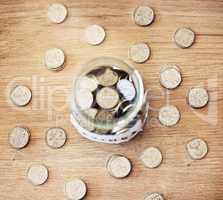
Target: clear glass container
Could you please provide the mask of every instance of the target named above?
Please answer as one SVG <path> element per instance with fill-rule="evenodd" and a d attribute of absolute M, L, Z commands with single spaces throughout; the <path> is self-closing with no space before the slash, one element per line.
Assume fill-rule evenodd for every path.
<path fill-rule="evenodd" d="M 148 105 L 147 94 L 144 90 L 142 78 L 136 69 L 120 59 L 109 57 L 100 57 L 92 60 L 85 64 L 73 84 L 73 89 L 71 99 L 71 109 L 70 118 L 72 123 L 78 132 L 83 136 L 91 140 L 99 142 L 115 144 L 129 141 L 141 131 L 142 131 L 148 115 Z M 116 92 L 117 92 L 119 100 L 116 106 L 110 108 L 101 108 L 99 104 L 99 92 L 103 87 L 110 88 Z M 124 79 L 131 83 L 134 87 L 135 93 L 133 91 L 134 98 L 126 100 L 123 94 L 129 94 L 129 88 L 127 87 L 122 88 L 122 94 L 120 94 L 120 87 L 117 89 L 120 80 Z M 105 77 L 112 83 L 108 86 L 100 85 L 101 76 L 105 76 L 106 70 L 110 72 L 109 76 Z M 108 103 L 114 102 L 114 96 L 109 99 L 102 96 L 100 96 L 105 103 L 104 107 L 106 107 Z M 86 77 L 90 77 L 92 80 L 86 80 Z M 92 91 L 86 91 L 86 88 L 90 90 Z M 99 111 L 101 116 L 99 118 Z"/>

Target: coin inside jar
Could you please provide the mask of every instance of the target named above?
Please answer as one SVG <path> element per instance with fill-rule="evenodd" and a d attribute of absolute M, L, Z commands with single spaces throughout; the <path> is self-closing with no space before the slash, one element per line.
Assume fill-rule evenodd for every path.
<path fill-rule="evenodd" d="M 97 77 L 99 84 L 101 84 L 103 86 L 111 86 L 115 84 L 118 80 L 118 74 L 114 71 L 109 68 L 106 68 L 104 72 L 105 73 L 103 73 L 98 76 Z"/>
<path fill-rule="evenodd" d="M 109 109 L 113 108 L 118 104 L 119 100 L 119 95 L 117 91 L 112 88 L 108 87 L 105 87 L 103 88 L 97 92 L 96 97 L 96 101 L 99 106 L 104 109 Z"/>

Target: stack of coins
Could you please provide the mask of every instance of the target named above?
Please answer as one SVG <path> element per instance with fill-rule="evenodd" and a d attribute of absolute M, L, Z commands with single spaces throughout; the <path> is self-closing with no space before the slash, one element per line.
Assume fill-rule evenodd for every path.
<path fill-rule="evenodd" d="M 124 118 L 130 114 L 132 110 L 134 110 L 137 98 L 139 92 L 136 86 L 136 82 L 131 74 L 125 70 L 116 66 L 101 66 L 93 69 L 83 74 L 75 81 L 74 96 L 75 107 L 73 113 L 73 118 L 76 118 L 74 123 L 79 132 L 83 133 L 84 132 L 90 135 L 94 134 L 94 140 L 97 134 L 103 143 L 104 137 L 102 136 L 113 135 L 118 135 L 123 136 L 121 140 L 126 140 L 125 132 L 128 136 L 129 129 L 132 136 L 142 130 L 142 123 L 147 115 L 141 110 L 135 114 L 130 122 L 126 126 L 121 128 L 117 127 L 119 120 Z M 110 142 L 117 142 L 117 138 L 109 139 Z"/>

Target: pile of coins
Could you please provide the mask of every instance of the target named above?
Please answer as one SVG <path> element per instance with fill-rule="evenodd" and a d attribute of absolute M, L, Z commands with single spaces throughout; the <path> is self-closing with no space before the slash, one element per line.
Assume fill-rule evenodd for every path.
<path fill-rule="evenodd" d="M 74 100 L 78 109 L 82 114 L 76 112 L 77 117 L 76 118 L 80 126 L 86 130 L 95 133 L 99 135 L 117 135 L 130 129 L 136 124 L 138 120 L 145 121 L 144 118 L 146 117 L 142 111 L 137 114 L 131 122 L 124 129 L 117 131 L 116 126 L 114 131 L 110 124 L 117 122 L 121 118 L 126 116 L 130 112 L 134 109 L 137 92 L 136 87 L 131 75 L 127 72 L 117 67 L 106 66 L 102 66 L 91 70 L 78 78 L 75 83 L 75 89 Z"/>

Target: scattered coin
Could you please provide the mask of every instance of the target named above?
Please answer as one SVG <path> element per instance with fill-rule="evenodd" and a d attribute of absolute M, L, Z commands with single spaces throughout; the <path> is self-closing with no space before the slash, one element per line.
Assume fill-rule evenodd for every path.
<path fill-rule="evenodd" d="M 119 91 L 127 101 L 131 101 L 135 98 L 136 94 L 136 91 L 134 85 L 129 80 L 125 79 L 120 79 L 122 80 L 119 80 L 117 84 L 117 88 Z"/>
<path fill-rule="evenodd" d="M 80 179 L 77 179 L 70 181 L 66 183 L 65 184 L 65 195 L 66 195 L 68 199 L 73 200 L 79 200 L 83 199 L 87 192 L 87 187 L 85 183 Z"/>
<path fill-rule="evenodd" d="M 9 143 L 13 148 L 20 149 L 25 147 L 29 143 L 30 137 L 30 133 L 28 129 L 26 128 L 20 127 L 16 127 L 12 129 L 9 134 Z"/>
<path fill-rule="evenodd" d="M 189 105 L 194 108 L 201 108 L 205 106 L 205 104 L 206 106 L 209 100 L 209 96 L 208 93 L 206 89 L 201 87 L 195 87 L 190 89 L 188 95 L 188 99 L 187 97 Z"/>
<path fill-rule="evenodd" d="M 46 142 L 48 146 L 55 149 L 60 148 L 65 144 L 67 138 L 66 133 L 62 128 L 55 127 L 53 128 L 49 128 L 46 133 Z"/>
<path fill-rule="evenodd" d="M 142 63 L 148 60 L 150 56 L 150 49 L 146 43 L 137 43 L 133 45 L 129 48 L 129 58 L 133 60 L 134 62 L 138 63 Z"/>
<path fill-rule="evenodd" d="M 68 11 L 67 13 L 67 9 L 63 4 L 55 3 L 51 5 L 50 5 L 48 9 L 48 14 L 47 12 L 48 18 L 49 20 L 54 23 L 61 23 L 66 19 L 67 15 Z"/>
<path fill-rule="evenodd" d="M 77 81 L 77 89 L 81 89 L 88 90 L 91 92 L 92 92 L 97 89 L 98 85 L 98 81 L 94 75 L 89 75 L 91 76 L 81 76 Z"/>
<path fill-rule="evenodd" d="M 146 197 L 144 200 L 164 200 L 163 196 L 161 194 L 157 193 L 153 193 L 151 194 L 150 194 L 147 196 Z"/>
<path fill-rule="evenodd" d="M 31 90 L 27 87 L 22 85 L 19 85 L 12 89 L 12 90 L 10 94 L 10 98 L 13 103 L 17 106 L 24 106 L 28 104 L 30 102 L 32 98 L 32 94 Z"/>
<path fill-rule="evenodd" d="M 132 168 L 131 163 L 128 158 L 124 157 L 125 156 L 115 154 L 110 157 L 107 163 L 107 169 L 110 175 L 116 178 L 122 178 L 127 177 L 130 173 Z"/>
<path fill-rule="evenodd" d="M 76 92 L 76 96 L 75 96 L 77 104 L 80 108 L 84 110 L 90 108 L 93 103 L 93 96 L 91 92 L 87 90 L 81 89 L 82 90 L 77 90 Z"/>
<path fill-rule="evenodd" d="M 97 92 L 96 97 L 96 101 L 99 106 L 104 109 L 110 109 L 114 107 L 118 104 L 119 100 L 119 96 L 117 92 L 117 91 L 112 88 L 108 87 L 105 87 L 101 89 Z"/>
<path fill-rule="evenodd" d="M 65 61 L 65 57 L 64 53 L 61 49 L 55 48 L 50 48 L 52 49 L 48 49 L 45 53 L 45 59 L 44 57 L 45 66 L 50 70 L 58 71 L 62 69 Z"/>
<path fill-rule="evenodd" d="M 192 159 L 197 160 L 204 158 L 207 154 L 208 152 L 208 148 L 207 143 L 203 140 L 199 138 L 198 138 L 191 140 L 187 145 L 187 151 L 189 155 Z"/>
<path fill-rule="evenodd" d="M 102 26 L 96 25 L 91 25 L 87 27 L 85 31 L 84 37 L 87 43 L 93 45 L 98 45 L 104 41 L 105 37 L 105 31 Z"/>
<path fill-rule="evenodd" d="M 162 155 L 159 149 L 154 147 L 150 147 L 146 149 L 145 149 L 141 155 L 140 158 L 145 166 L 149 168 L 155 168 L 159 166 L 161 164 L 162 160 Z"/>
<path fill-rule="evenodd" d="M 160 82 L 162 86 L 168 89 L 173 89 L 177 88 L 180 84 L 182 80 L 180 71 L 179 70 L 176 66 L 169 66 L 171 67 L 167 67 L 161 70 L 160 75 Z"/>
<path fill-rule="evenodd" d="M 109 68 L 106 68 L 104 73 L 98 76 L 97 75 L 98 82 L 101 84 L 99 85 L 106 86 L 111 86 L 117 83 L 118 79 L 118 74 Z"/>
<path fill-rule="evenodd" d="M 27 174 L 27 178 L 34 186 L 35 184 L 35 186 L 44 184 L 47 181 L 48 177 L 48 170 L 46 166 L 38 164 L 34 164 L 36 165 L 31 165 L 28 170 Z"/>
<path fill-rule="evenodd" d="M 166 105 L 168 106 L 164 106 L 159 110 L 159 114 L 158 116 L 159 120 L 161 123 L 162 124 L 166 126 L 172 126 L 176 124 L 177 124 L 177 123 L 180 119 L 180 113 L 176 107 L 172 105 Z"/>
<path fill-rule="evenodd" d="M 140 26 L 145 26 L 150 25 L 153 21 L 155 17 L 153 9 L 147 6 L 140 6 L 136 8 L 133 14 L 133 17 L 136 24 Z"/>
<path fill-rule="evenodd" d="M 191 29 L 183 27 L 184 28 L 178 28 L 175 33 L 174 38 L 175 42 L 177 45 L 178 46 L 182 48 L 186 48 L 191 47 L 195 40 L 195 34 Z"/>

